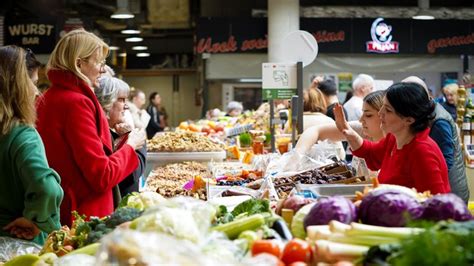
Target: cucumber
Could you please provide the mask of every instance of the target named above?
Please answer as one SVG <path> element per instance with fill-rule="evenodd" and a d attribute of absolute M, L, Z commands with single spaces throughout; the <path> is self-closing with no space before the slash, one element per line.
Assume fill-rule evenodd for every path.
<path fill-rule="evenodd" d="M 238 238 L 239 234 L 247 230 L 254 230 L 260 227 L 265 224 L 265 220 L 263 215 L 259 214 L 255 214 L 248 217 L 243 218 L 224 224 L 213 227 L 212 230 L 220 231 L 226 234 L 229 239 L 233 239 Z"/>

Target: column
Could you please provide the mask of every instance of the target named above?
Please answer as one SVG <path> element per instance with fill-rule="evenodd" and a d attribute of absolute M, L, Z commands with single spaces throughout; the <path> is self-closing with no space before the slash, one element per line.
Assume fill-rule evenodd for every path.
<path fill-rule="evenodd" d="M 299 30 L 299 0 L 268 0 L 268 62 L 281 62 L 281 55 L 286 51 L 282 51 L 281 46 L 284 37 L 289 33 L 293 31 Z"/>

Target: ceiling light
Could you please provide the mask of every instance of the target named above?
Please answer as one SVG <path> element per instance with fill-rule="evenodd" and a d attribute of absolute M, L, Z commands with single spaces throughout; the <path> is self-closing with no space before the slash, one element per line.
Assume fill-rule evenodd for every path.
<path fill-rule="evenodd" d="M 148 47 L 146 46 L 133 46 L 132 49 L 133 50 L 139 51 L 148 50 Z"/>
<path fill-rule="evenodd" d="M 418 15 L 414 15 L 412 18 L 412 19 L 421 20 L 434 20 L 435 18 L 435 17 L 431 15 L 427 15 L 419 14 Z"/>
<path fill-rule="evenodd" d="M 136 56 L 139 57 L 149 57 L 150 55 L 150 53 L 137 53 Z"/>
<path fill-rule="evenodd" d="M 118 56 L 121 57 L 126 57 L 127 55 L 127 53 L 125 52 L 121 52 L 123 53 L 119 53 Z"/>
<path fill-rule="evenodd" d="M 116 12 L 111 15 L 111 18 L 116 19 L 127 19 L 134 18 L 134 14 L 131 13 L 128 9 L 128 0 L 117 0 L 117 8 Z"/>
<path fill-rule="evenodd" d="M 119 47 L 117 46 L 109 46 L 109 50 L 114 51 L 115 50 L 119 50 Z"/>
<path fill-rule="evenodd" d="M 125 41 L 128 42 L 139 42 L 143 41 L 143 38 L 141 37 L 128 37 L 130 38 L 126 38 Z"/>
<path fill-rule="evenodd" d="M 136 29 L 127 29 L 129 28 L 122 30 L 121 33 L 124 34 L 140 34 L 141 32 L 140 30 Z"/>
<path fill-rule="evenodd" d="M 413 17 L 412 15 L 412 19 L 421 20 L 431 20 L 435 19 L 435 17 L 431 15 L 428 11 L 430 7 L 430 0 L 418 0 L 418 11 Z"/>

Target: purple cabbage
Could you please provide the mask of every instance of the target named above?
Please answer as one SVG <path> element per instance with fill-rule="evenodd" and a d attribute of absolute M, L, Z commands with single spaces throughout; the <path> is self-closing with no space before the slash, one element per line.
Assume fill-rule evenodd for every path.
<path fill-rule="evenodd" d="M 379 226 L 398 227 L 404 227 L 409 220 L 416 220 L 423 214 L 423 208 L 417 199 L 405 193 L 396 190 L 386 189 L 381 189 L 379 190 L 374 190 L 364 197 L 359 207 L 359 217 L 362 223 Z"/>
<path fill-rule="evenodd" d="M 322 198 L 313 206 L 308 214 L 304 219 L 304 228 L 307 228 L 307 226 L 316 225 L 327 225 L 330 221 L 335 220 L 344 223 L 348 224 L 356 220 L 356 209 L 354 204 L 348 199 L 341 196 L 334 196 L 327 198 Z"/>
<path fill-rule="evenodd" d="M 426 200 L 423 205 L 424 206 L 424 210 L 422 218 L 427 220 L 438 221 L 452 219 L 456 221 L 465 221 L 469 220 L 473 218 L 468 209 L 464 201 L 460 198 L 454 194 L 450 193 L 448 194 L 439 194 L 432 197 Z"/>

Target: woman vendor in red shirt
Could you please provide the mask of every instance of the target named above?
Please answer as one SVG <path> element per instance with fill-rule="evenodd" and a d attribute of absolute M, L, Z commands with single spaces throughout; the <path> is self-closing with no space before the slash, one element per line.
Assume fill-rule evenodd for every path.
<path fill-rule="evenodd" d="M 350 127 L 345 118 L 341 106 L 337 105 L 334 111 L 338 129 L 345 135 L 354 155 L 365 159 L 369 168 L 373 170 L 380 170 L 378 178 L 381 183 L 394 184 L 416 189 L 420 192 L 429 191 L 433 194 L 450 192 L 448 177 L 447 166 L 439 147 L 429 136 L 429 122 L 433 119 L 432 115 L 435 105 L 429 98 L 425 90 L 417 83 L 396 83 L 387 89 L 383 105 L 379 113 L 381 121 L 381 128 L 388 134 L 378 142 L 365 141 Z"/>

